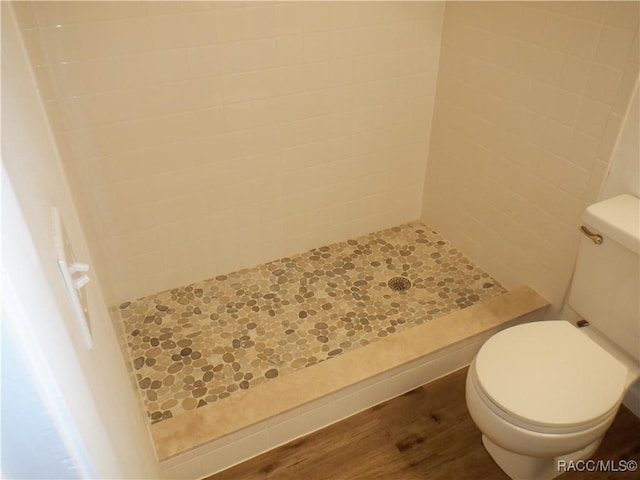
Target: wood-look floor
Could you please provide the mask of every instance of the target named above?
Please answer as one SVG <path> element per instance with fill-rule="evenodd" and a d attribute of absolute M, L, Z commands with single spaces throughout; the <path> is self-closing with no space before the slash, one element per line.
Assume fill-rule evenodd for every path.
<path fill-rule="evenodd" d="M 481 436 L 467 412 L 464 397 L 465 369 L 372 408 L 329 427 L 283 446 L 211 477 L 205 480 L 255 480 L 259 479 L 298 480 L 369 480 L 373 479 L 400 480 L 464 479 L 503 480 L 508 478 L 494 463 L 481 444 Z M 640 460 L 640 420 L 623 407 L 593 458 L 600 460 Z M 602 473 L 568 472 L 559 477 L 563 480 L 594 479 L 610 479 L 623 480 L 640 478 L 640 472 Z"/>

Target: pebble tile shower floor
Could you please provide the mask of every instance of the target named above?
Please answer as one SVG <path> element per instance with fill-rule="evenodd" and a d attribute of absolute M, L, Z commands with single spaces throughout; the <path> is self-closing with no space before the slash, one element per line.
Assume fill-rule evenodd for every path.
<path fill-rule="evenodd" d="M 340 354 L 503 293 L 503 287 L 422 222 L 414 222 L 231 273 L 124 303 L 112 312 L 124 324 L 126 345 L 133 360 L 133 370 L 151 424 L 220 400 L 280 376 L 330 359 Z M 404 291 L 390 288 L 399 281 L 389 282 L 393 277 L 405 277 L 413 285 Z"/>

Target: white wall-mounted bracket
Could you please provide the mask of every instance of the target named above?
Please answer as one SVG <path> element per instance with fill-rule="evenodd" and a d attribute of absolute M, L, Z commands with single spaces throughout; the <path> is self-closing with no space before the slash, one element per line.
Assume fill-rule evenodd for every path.
<path fill-rule="evenodd" d="M 91 279 L 86 274 L 90 268 L 88 264 L 83 263 L 76 261 L 65 227 L 58 209 L 54 207 L 52 210 L 54 233 L 54 241 L 58 265 L 65 283 L 71 302 L 77 322 L 82 333 L 83 339 L 87 348 L 92 348 L 93 344 L 91 330 L 89 313 L 85 293 L 83 289 Z"/>

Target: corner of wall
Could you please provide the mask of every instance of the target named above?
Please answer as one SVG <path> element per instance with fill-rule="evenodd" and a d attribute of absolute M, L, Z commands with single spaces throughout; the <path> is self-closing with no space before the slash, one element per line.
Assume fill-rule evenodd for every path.
<path fill-rule="evenodd" d="M 614 148 L 624 151 L 619 133 L 629 100 L 638 76 L 638 7 L 631 2 L 603 2 L 593 12 L 577 1 L 558 8 L 543 2 L 500 2 L 492 3 L 454 2 L 447 4 L 422 207 L 421 217 L 506 287 L 527 284 L 554 304 L 549 312 L 559 312 L 571 277 L 579 240 L 578 226 L 583 209 L 599 197 Z M 578 23 L 586 28 L 582 38 L 573 27 Z"/>
<path fill-rule="evenodd" d="M 157 472 L 156 461 L 143 417 L 136 404 L 135 395 L 122 363 L 122 356 L 99 283 L 96 278 L 85 287 L 88 294 L 94 344 L 92 350 L 87 350 L 73 320 L 74 316 L 58 267 L 52 236 L 51 209 L 56 205 L 64 217 L 68 233 L 78 260 L 87 261 L 91 255 L 51 133 L 41 98 L 36 88 L 34 74 L 11 5 L 5 2 L 2 6 L 2 104 L 3 168 L 14 191 L 30 238 L 23 242 L 25 251 L 35 251 L 28 266 L 20 272 L 23 299 L 28 297 L 30 278 L 39 278 L 38 287 L 45 291 L 48 303 L 41 299 L 22 302 L 29 310 L 32 330 L 39 336 L 33 342 L 38 344 L 49 363 L 62 366 L 54 371 L 57 384 L 74 418 L 81 419 L 77 426 L 100 472 L 107 476 L 120 472 L 128 477 L 153 477 Z M 2 230 L 4 238 L 16 240 L 16 231 Z M 24 253 L 18 246 L 13 253 L 17 256 Z M 87 386 L 80 396 L 81 385 Z M 103 427 L 109 440 L 103 438 Z M 115 465 L 111 453 L 116 455 Z"/>

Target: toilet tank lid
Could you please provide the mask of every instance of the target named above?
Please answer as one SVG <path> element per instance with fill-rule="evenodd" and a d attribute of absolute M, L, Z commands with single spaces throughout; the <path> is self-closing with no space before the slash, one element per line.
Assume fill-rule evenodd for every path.
<path fill-rule="evenodd" d="M 587 207 L 582 217 L 584 222 L 590 227 L 605 237 L 618 243 L 637 254 L 640 254 L 640 199 L 628 194 L 623 194 L 612 198 L 598 202 Z"/>

